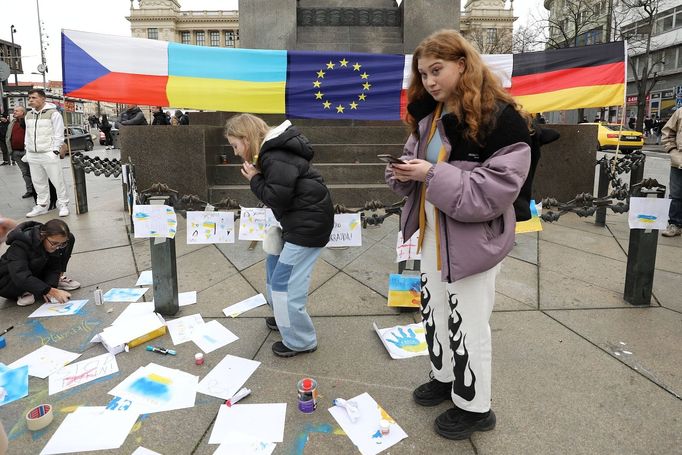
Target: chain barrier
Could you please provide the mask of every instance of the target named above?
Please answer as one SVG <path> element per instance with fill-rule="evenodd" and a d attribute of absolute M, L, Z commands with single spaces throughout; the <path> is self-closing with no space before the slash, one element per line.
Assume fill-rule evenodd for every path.
<path fill-rule="evenodd" d="M 120 176 L 122 171 L 120 161 L 116 159 L 111 159 L 107 158 L 101 159 L 98 157 L 91 157 L 84 155 L 80 152 L 75 152 L 72 156 L 73 165 L 77 170 L 82 168 L 85 173 L 92 173 L 97 176 L 103 175 L 106 177 L 112 176 L 116 178 Z"/>

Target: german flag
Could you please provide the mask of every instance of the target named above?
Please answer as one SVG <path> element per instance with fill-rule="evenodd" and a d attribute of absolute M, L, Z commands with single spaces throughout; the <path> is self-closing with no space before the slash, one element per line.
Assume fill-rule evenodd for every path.
<path fill-rule="evenodd" d="M 527 112 L 543 112 L 569 109 L 620 105 L 624 105 L 626 72 L 625 63 L 625 43 L 621 42 L 517 54 L 513 56 L 512 82 L 510 92 Z"/>

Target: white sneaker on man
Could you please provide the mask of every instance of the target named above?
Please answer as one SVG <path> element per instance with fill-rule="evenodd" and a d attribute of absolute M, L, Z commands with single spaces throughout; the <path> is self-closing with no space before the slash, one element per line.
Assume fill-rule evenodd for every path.
<path fill-rule="evenodd" d="M 59 216 L 62 217 L 68 216 L 70 213 L 68 208 L 66 204 L 62 205 L 60 205 L 59 212 Z"/>
<path fill-rule="evenodd" d="M 30 218 L 42 215 L 48 213 L 48 210 L 46 206 L 37 205 L 33 207 L 33 208 L 30 212 L 26 214 L 26 217 Z"/>
<path fill-rule="evenodd" d="M 62 290 L 69 291 L 75 290 L 81 287 L 80 283 L 70 278 L 65 275 L 64 275 L 60 277 L 58 284 L 58 289 Z"/>
<path fill-rule="evenodd" d="M 674 224 L 670 223 L 667 227 L 661 234 L 665 237 L 673 237 L 682 235 L 682 227 Z"/>
<path fill-rule="evenodd" d="M 35 299 L 34 295 L 28 292 L 27 292 L 20 296 L 17 300 L 17 305 L 20 306 L 27 306 L 31 305 L 35 303 Z"/>

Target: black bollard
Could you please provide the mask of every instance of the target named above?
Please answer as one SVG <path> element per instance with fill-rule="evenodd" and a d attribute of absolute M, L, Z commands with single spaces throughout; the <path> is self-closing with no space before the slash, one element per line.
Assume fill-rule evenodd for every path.
<path fill-rule="evenodd" d="M 624 300 L 633 305 L 650 305 L 653 285 L 657 247 L 658 235 L 659 231 L 650 229 L 630 229 L 630 233 L 626 271 L 624 294 Z M 664 198 L 665 189 L 661 190 L 643 190 L 637 196 Z"/>
<path fill-rule="evenodd" d="M 604 197 L 608 195 L 609 181 L 607 172 L 609 164 L 607 160 L 604 159 L 599 162 L 599 171 L 598 188 L 597 197 L 600 198 Z M 605 227 L 606 213 L 607 207 L 603 206 L 596 209 L 595 216 L 595 225 L 602 227 Z"/>
<path fill-rule="evenodd" d="M 87 189 L 86 185 L 85 172 L 84 167 L 79 165 L 77 166 L 73 166 L 74 172 L 74 176 L 75 184 L 77 195 L 77 214 L 83 214 L 88 212 Z"/>
<path fill-rule="evenodd" d="M 157 237 L 155 238 L 150 238 L 150 248 L 152 269 L 154 300 L 155 312 L 159 313 L 165 316 L 173 316 L 179 311 L 176 256 L 175 240 L 170 238 Z M 150 198 L 150 205 L 163 205 L 167 203 L 167 198 L 163 196 L 154 196 Z"/>

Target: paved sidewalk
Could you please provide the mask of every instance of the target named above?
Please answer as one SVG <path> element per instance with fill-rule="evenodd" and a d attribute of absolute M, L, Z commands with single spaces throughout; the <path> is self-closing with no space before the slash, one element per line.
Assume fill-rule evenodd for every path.
<path fill-rule="evenodd" d="M 398 270 L 394 261 L 397 220 L 394 216 L 377 228 L 363 230 L 363 247 L 325 251 L 313 272 L 309 309 L 318 333 L 319 350 L 287 360 L 275 357 L 269 348 L 279 335 L 266 329 L 263 319 L 269 313 L 263 306 L 233 319 L 224 317 L 221 309 L 264 290 L 264 255 L 259 247 L 248 251 L 248 241 L 228 245 L 186 245 L 184 219 L 180 218 L 176 242 L 179 291 L 198 291 L 198 304 L 182 308 L 177 317 L 200 313 L 206 322 L 217 319 L 241 339 L 207 355 L 205 365 L 197 367 L 192 360 L 198 349 L 192 342 L 177 346 L 178 356 L 162 356 L 137 348 L 117 356 L 119 373 L 49 397 L 47 381 L 30 377 L 30 396 L 2 407 L 0 419 L 10 438 L 10 454 L 38 454 L 68 413 L 79 405 L 104 406 L 111 400 L 107 392 L 139 367 L 153 362 L 204 377 L 227 353 L 263 362 L 246 384 L 253 392 L 243 403 L 287 402 L 284 442 L 277 446 L 275 454 L 335 454 L 358 453 L 326 409 L 336 397 L 348 398 L 367 391 L 404 429 L 409 437 L 385 452 L 392 454 L 652 454 L 679 454 L 682 443 L 682 279 L 682 238 L 659 238 L 652 306 L 637 309 L 622 301 L 628 244 L 627 217 L 608 214 L 606 228 L 595 227 L 592 220 L 566 215 L 557 223 L 544 225 L 544 232 L 520 235 L 512 254 L 504 261 L 497 288 L 497 300 L 492 319 L 493 341 L 493 407 L 498 417 L 497 429 L 457 442 L 442 439 L 433 432 L 433 419 L 449 406 L 419 407 L 411 400 L 411 390 L 428 379 L 428 357 L 392 361 L 371 327 L 374 321 L 381 328 L 418 321 L 417 313 L 401 313 L 386 306 L 388 274 Z M 89 213 L 78 216 L 73 212 L 66 219 L 77 239 L 68 274 L 83 284 L 73 297 L 92 299 L 76 317 L 26 319 L 36 306 L 20 308 L 12 302 L 0 303 L 0 330 L 14 324 L 5 349 L 0 350 L 0 362 L 7 364 L 45 344 L 82 353 L 85 359 L 105 352 L 102 346 L 88 341 L 120 314 L 126 304 L 95 306 L 92 301 L 93 288 L 133 287 L 140 272 L 150 267 L 149 241 L 129 238 L 119 180 L 87 175 Z M 140 445 L 163 454 L 211 454 L 218 447 L 207 443 L 221 400 L 198 393 L 193 408 L 142 416 L 120 450 L 105 452 L 130 454 Z M 21 219 L 32 203 L 19 198 L 24 191 L 17 167 L 0 167 L 0 213 Z M 305 376 L 317 378 L 321 395 L 319 410 L 308 416 L 297 411 L 296 381 Z M 42 432 L 28 432 L 22 415 L 40 402 L 55 405 L 55 421 Z M 168 334 L 153 344 L 172 346 Z M 38 219 L 45 221 L 57 215 L 53 212 Z"/>

